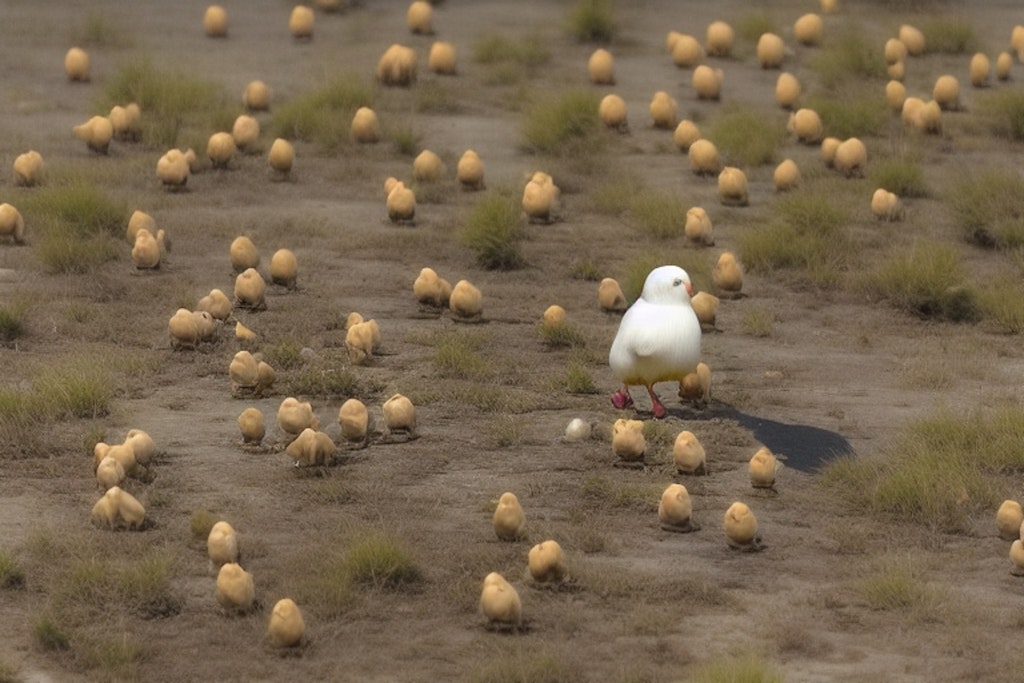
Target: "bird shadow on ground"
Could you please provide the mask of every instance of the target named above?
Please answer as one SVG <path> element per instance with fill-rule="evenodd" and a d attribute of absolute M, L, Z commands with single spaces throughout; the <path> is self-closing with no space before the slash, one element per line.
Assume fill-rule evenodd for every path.
<path fill-rule="evenodd" d="M 806 425 L 785 423 L 745 413 L 733 406 L 715 401 L 702 411 L 693 410 L 687 418 L 700 420 L 717 419 L 733 420 L 741 427 L 750 431 L 755 439 L 775 454 L 784 457 L 785 466 L 804 472 L 813 473 L 837 457 L 855 454 L 854 449 L 846 439 L 839 433 L 822 428 Z"/>

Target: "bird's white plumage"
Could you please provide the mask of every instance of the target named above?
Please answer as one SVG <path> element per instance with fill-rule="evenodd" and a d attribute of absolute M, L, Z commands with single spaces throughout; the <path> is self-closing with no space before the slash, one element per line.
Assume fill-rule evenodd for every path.
<path fill-rule="evenodd" d="M 691 283 L 687 272 L 677 266 L 668 265 L 656 268 L 648 275 L 641 296 L 625 313 L 609 353 L 609 363 L 612 370 L 627 388 L 631 385 L 644 385 L 650 389 L 654 383 L 664 381 L 681 381 L 686 374 L 694 371 L 700 360 L 701 331 L 700 324 L 690 302 Z M 628 393 L 623 400 L 628 401 Z"/>

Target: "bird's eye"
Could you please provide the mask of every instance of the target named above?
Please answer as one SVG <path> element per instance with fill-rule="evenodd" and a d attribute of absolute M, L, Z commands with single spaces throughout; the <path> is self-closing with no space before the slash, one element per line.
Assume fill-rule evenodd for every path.
<path fill-rule="evenodd" d="M 677 278 L 673 282 L 673 286 L 676 287 L 680 286 L 683 282 L 682 280 Z"/>

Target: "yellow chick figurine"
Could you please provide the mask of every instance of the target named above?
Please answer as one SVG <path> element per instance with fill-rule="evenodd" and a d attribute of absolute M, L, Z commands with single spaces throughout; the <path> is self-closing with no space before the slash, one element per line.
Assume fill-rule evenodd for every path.
<path fill-rule="evenodd" d="M 492 520 L 495 533 L 500 540 L 513 541 L 521 538 L 525 523 L 525 515 L 516 495 L 511 492 L 504 492 L 499 499 Z"/>
<path fill-rule="evenodd" d="M 633 463 L 642 461 L 646 450 L 646 442 L 643 432 L 643 421 L 620 418 L 614 423 L 612 431 L 612 449 L 615 455 L 624 461 Z"/>

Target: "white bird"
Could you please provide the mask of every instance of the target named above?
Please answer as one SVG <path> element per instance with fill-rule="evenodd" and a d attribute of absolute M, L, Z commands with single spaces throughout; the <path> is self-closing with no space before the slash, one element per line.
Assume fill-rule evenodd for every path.
<path fill-rule="evenodd" d="M 623 383 L 623 387 L 612 395 L 612 403 L 617 408 L 623 409 L 634 405 L 628 389 L 632 385 L 646 386 L 651 399 L 654 418 L 663 418 L 667 413 L 654 391 L 653 385 L 658 382 L 669 381 L 678 382 L 689 373 L 695 371 L 700 359 L 701 327 L 690 301 L 693 290 L 689 275 L 679 266 L 667 265 L 653 269 L 646 279 L 641 296 L 625 313 L 609 353 L 609 363 L 612 370 Z"/>

